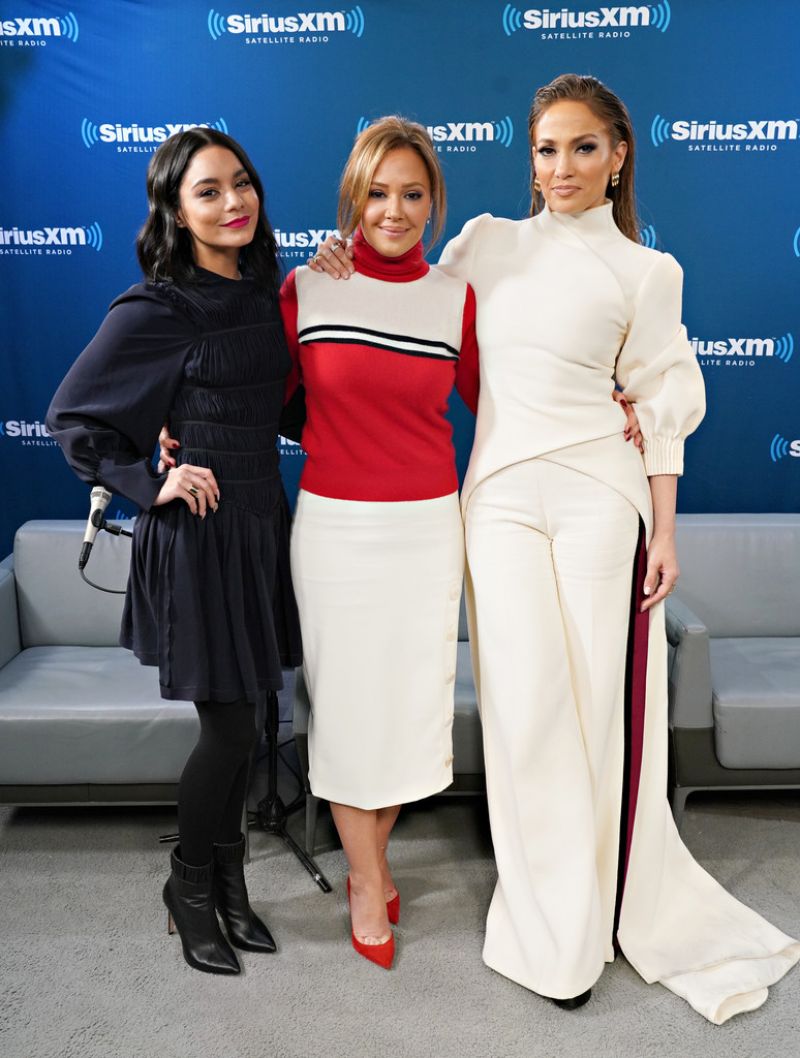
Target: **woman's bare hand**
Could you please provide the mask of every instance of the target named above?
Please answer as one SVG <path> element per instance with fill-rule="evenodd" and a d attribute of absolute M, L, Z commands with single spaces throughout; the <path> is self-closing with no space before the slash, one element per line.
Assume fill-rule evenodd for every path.
<path fill-rule="evenodd" d="M 327 274 L 335 279 L 348 279 L 355 270 L 352 260 L 353 252 L 351 244 L 334 236 L 329 236 L 322 244 L 316 254 L 308 258 L 308 266 L 314 271 Z"/>
<path fill-rule="evenodd" d="M 180 442 L 170 436 L 168 423 L 165 423 L 160 432 L 158 437 L 159 445 L 159 453 L 158 472 L 162 473 L 169 468 L 176 466 L 176 460 L 171 454 L 172 451 L 180 447 Z"/>
<path fill-rule="evenodd" d="M 635 446 L 640 452 L 644 452 L 644 440 L 641 431 L 639 421 L 634 409 L 634 405 L 629 402 L 620 391 L 616 389 L 612 391 L 612 399 L 619 404 L 626 416 L 627 421 L 624 432 L 625 440 L 629 441 L 633 440 Z"/>
<path fill-rule="evenodd" d="M 647 569 L 644 586 L 645 601 L 641 604 L 641 611 L 644 612 L 663 600 L 675 589 L 680 572 L 677 557 L 674 536 L 662 536 L 654 535 L 647 552 Z"/>
<path fill-rule="evenodd" d="M 166 480 L 154 502 L 153 506 L 160 506 L 177 499 L 183 500 L 194 514 L 204 518 L 209 508 L 216 512 L 220 497 L 218 485 L 212 472 L 209 468 L 186 464 L 168 470 Z"/>

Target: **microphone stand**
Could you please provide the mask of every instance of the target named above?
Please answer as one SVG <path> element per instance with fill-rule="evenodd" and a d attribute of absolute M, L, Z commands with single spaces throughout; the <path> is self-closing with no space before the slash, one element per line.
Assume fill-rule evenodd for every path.
<path fill-rule="evenodd" d="M 287 831 L 286 824 L 289 814 L 301 806 L 304 800 L 302 796 L 287 807 L 279 796 L 277 787 L 279 720 L 279 707 L 277 693 L 273 691 L 267 691 L 265 730 L 267 745 L 268 777 L 267 795 L 257 804 L 257 824 L 266 832 L 278 836 L 306 869 L 319 888 L 325 893 L 332 892 L 332 887 L 315 862 Z"/>
<path fill-rule="evenodd" d="M 305 868 L 323 893 L 332 892 L 332 887 L 315 862 L 287 831 L 286 824 L 289 815 L 300 807 L 304 800 L 303 795 L 287 807 L 278 793 L 279 704 L 276 691 L 268 691 L 266 697 L 266 709 L 265 730 L 267 745 L 267 794 L 257 805 L 255 822 L 264 831 L 279 837 Z M 158 838 L 159 843 L 173 843 L 179 841 L 179 834 L 165 834 Z M 247 853 L 249 861 L 249 841 L 245 830 L 251 826 L 246 807 L 242 826 L 245 831 Z"/>

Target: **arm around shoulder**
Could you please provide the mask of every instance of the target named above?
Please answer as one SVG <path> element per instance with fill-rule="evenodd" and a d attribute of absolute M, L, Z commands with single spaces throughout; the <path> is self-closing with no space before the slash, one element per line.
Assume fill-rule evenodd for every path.
<path fill-rule="evenodd" d="M 460 351 L 456 372 L 456 388 L 463 401 L 473 414 L 477 414 L 477 408 L 480 384 L 479 365 L 479 354 L 476 331 L 476 303 L 474 291 L 467 283 L 462 320 L 462 335 Z"/>

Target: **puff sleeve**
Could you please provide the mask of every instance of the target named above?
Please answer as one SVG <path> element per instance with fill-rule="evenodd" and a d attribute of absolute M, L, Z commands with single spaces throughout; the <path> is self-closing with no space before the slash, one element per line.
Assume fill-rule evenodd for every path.
<path fill-rule="evenodd" d="M 71 367 L 52 399 L 46 418 L 47 431 L 58 442 L 77 477 L 90 484 L 99 483 L 129 499 L 145 510 L 151 507 L 167 476 L 154 470 L 152 460 L 158 434 L 169 413 L 194 336 L 193 326 L 181 311 L 143 286 L 133 288 L 114 302 L 96 335 Z"/>
<path fill-rule="evenodd" d="M 485 213 L 466 222 L 458 236 L 448 241 L 442 252 L 437 266 L 452 276 L 470 282 L 477 250 L 482 222 L 492 215 Z"/>
<path fill-rule="evenodd" d="M 685 328 L 681 323 L 682 269 L 669 254 L 659 254 L 639 286 L 626 336 L 616 361 L 616 378 L 627 398 L 635 403 L 645 443 L 644 459 L 647 476 L 683 473 L 683 441 L 699 424 L 705 412 L 705 394 L 703 377 Z"/>

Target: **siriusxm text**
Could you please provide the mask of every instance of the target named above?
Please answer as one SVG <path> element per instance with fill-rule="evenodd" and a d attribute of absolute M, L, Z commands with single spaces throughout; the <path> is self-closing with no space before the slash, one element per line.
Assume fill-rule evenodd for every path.
<path fill-rule="evenodd" d="M 771 357 L 775 355 L 775 340 L 771 338 L 730 338 L 718 340 L 703 340 L 696 338 L 691 338 L 691 344 L 698 356 L 757 357 Z"/>
<path fill-rule="evenodd" d="M 246 14 L 235 14 L 227 16 L 225 23 L 228 32 L 233 34 L 286 33 L 316 33 L 332 31 L 343 31 L 347 28 L 344 11 L 335 12 L 314 12 L 285 16 L 271 16 L 265 13 L 257 16 Z"/>
<path fill-rule="evenodd" d="M 591 10 L 577 11 L 542 9 L 529 9 L 523 13 L 523 24 L 526 29 L 558 29 L 620 27 L 648 27 L 651 23 L 651 12 L 648 6 L 607 7 Z"/>
<path fill-rule="evenodd" d="M 674 140 L 709 141 L 743 141 L 794 140 L 798 139 L 798 121 L 793 119 L 787 120 L 750 120 L 746 122 L 730 123 L 713 121 L 704 122 L 680 120 L 672 122 L 670 135 Z"/>
<path fill-rule="evenodd" d="M 0 433 L 8 437 L 15 438 L 42 437 L 46 438 L 50 436 L 44 424 L 38 421 L 30 422 L 23 420 L 11 420 L 4 422 L 0 422 Z"/>
<path fill-rule="evenodd" d="M 33 17 L 19 18 L 0 20 L 0 36 L 14 37 L 61 36 L 62 30 L 59 20 L 55 18 L 37 18 Z"/>
<path fill-rule="evenodd" d="M 495 137 L 495 130 L 492 122 L 450 122 L 446 124 L 425 126 L 432 142 L 477 141 L 493 141 Z"/>
<path fill-rule="evenodd" d="M 139 143 L 163 142 L 175 134 L 191 129 L 211 127 L 210 123 L 167 123 L 161 126 L 142 126 L 136 123 L 129 125 L 123 125 L 116 123 L 105 123 L 97 126 L 100 141 L 108 143 L 126 143 L 130 142 Z"/>
<path fill-rule="evenodd" d="M 22 229 L 16 227 L 9 229 L 0 228 L 0 246 L 86 246 L 88 241 L 86 229 L 82 227 L 47 227 L 40 229 Z"/>

